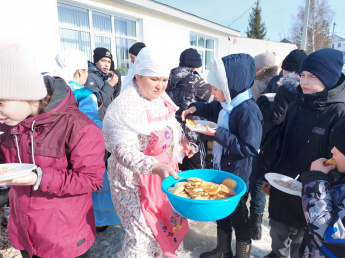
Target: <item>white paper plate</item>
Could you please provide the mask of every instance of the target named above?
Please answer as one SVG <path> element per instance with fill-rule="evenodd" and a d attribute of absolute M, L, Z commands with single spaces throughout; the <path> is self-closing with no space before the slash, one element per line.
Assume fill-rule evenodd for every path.
<path fill-rule="evenodd" d="M 0 168 L 5 167 L 13 168 L 17 170 L 16 172 L 5 175 L 0 175 L 0 181 L 4 181 L 9 180 L 27 175 L 35 169 L 37 168 L 37 166 L 33 164 L 21 163 L 7 163 L 3 164 L 0 164 Z"/>
<path fill-rule="evenodd" d="M 275 173 L 268 173 L 264 175 L 266 176 L 265 177 L 271 185 L 279 190 L 292 195 L 301 196 L 302 192 L 302 183 L 292 178 L 281 174 Z M 299 191 L 292 189 L 288 188 L 276 183 L 274 180 L 281 180 L 285 182 L 290 182 L 300 189 Z"/>
<path fill-rule="evenodd" d="M 268 101 L 274 101 L 274 99 L 276 95 L 276 93 L 264 93 L 266 94 L 261 94 L 265 96 L 270 100 Z"/>
<path fill-rule="evenodd" d="M 197 126 L 198 124 L 202 126 L 209 126 L 211 128 L 215 129 L 217 128 L 217 124 L 211 121 L 203 120 L 193 120 Z M 191 126 L 186 123 L 186 126 L 191 130 L 197 132 L 204 133 L 209 131 L 205 128 L 205 129 L 196 128 Z"/>

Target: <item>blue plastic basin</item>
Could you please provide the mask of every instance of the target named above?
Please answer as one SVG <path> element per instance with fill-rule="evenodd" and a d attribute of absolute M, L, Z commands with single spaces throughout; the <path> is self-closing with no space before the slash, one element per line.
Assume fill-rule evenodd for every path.
<path fill-rule="evenodd" d="M 241 198 L 246 192 L 247 188 L 245 182 L 239 177 L 228 172 L 209 169 L 198 169 L 194 170 L 190 170 L 178 173 L 180 179 L 177 180 L 170 176 L 163 180 L 161 187 L 166 194 L 173 208 L 181 215 L 189 219 L 199 221 L 215 221 L 226 217 L 234 211 L 238 204 Z M 204 180 L 220 184 L 224 178 L 231 178 L 237 181 L 238 185 L 235 191 L 237 195 L 225 199 L 215 200 L 197 200 L 181 197 L 170 193 L 167 189 L 175 185 L 175 183 L 185 181 L 189 177 L 196 177 L 204 179 Z"/>

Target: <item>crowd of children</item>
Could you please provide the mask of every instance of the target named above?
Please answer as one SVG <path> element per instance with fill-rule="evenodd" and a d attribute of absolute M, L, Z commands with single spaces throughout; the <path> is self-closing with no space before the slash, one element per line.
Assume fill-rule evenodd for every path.
<path fill-rule="evenodd" d="M 342 52 L 332 49 L 320 49 L 308 55 L 302 50 L 293 50 L 282 62 L 283 77 L 279 80 L 275 99 L 270 101 L 263 95 L 269 82 L 277 73 L 274 53 L 267 52 L 254 57 L 247 54 L 234 54 L 211 60 L 206 86 L 197 71 L 201 59 L 196 50 L 188 49 L 181 53 L 180 67 L 170 70 L 154 52 L 139 41 L 129 50 L 134 66 L 126 79 L 125 88 L 121 91 L 121 75 L 115 70 L 111 52 L 103 47 L 94 49 L 93 62 L 88 62 L 84 52 L 74 49 L 60 51 L 56 57 L 57 69 L 52 75 L 42 76 L 30 51 L 20 44 L 0 44 L 0 132 L 0 163 L 33 163 L 38 167 L 26 176 L 0 182 L 0 186 L 12 186 L 9 193 L 10 211 L 8 223 L 9 237 L 13 246 L 20 251 L 23 257 L 89 257 L 91 246 L 95 239 L 95 227 L 121 224 L 125 230 L 124 244 L 119 257 L 176 257 L 175 252 L 188 230 L 188 221 L 181 219 L 178 232 L 174 231 L 174 241 L 167 240 L 162 225 L 170 227 L 172 217 L 177 216 L 160 188 L 161 180 L 170 175 L 178 179 L 178 162 L 190 163 L 194 153 L 189 143 L 190 138 L 179 125 L 190 116 L 200 117 L 217 123 L 217 129 L 208 128 L 205 134 L 213 137 L 213 167 L 237 175 L 245 181 L 248 191 L 241 199 L 235 211 L 227 217 L 217 221 L 217 245 L 215 249 L 201 254 L 201 258 L 249 258 L 252 240 L 261 238 L 260 224 L 266 197 L 261 193 L 260 184 L 269 195 L 270 235 L 272 239 L 271 252 L 264 257 L 341 257 L 345 245 L 343 172 L 345 172 L 345 77 L 342 70 L 344 64 Z M 270 186 L 263 178 L 266 172 L 274 172 L 294 178 L 300 175 L 303 186 L 302 197 L 288 194 Z M 252 197 L 250 218 L 248 213 L 247 202 L 249 189 Z M 236 250 L 231 250 L 232 230 L 236 234 Z M 333 156 L 338 165 L 326 166 L 325 161 Z M 215 101 L 208 102 L 211 91 Z M 180 83 L 187 77 L 189 83 Z M 203 167 L 203 159 L 197 167 Z"/>

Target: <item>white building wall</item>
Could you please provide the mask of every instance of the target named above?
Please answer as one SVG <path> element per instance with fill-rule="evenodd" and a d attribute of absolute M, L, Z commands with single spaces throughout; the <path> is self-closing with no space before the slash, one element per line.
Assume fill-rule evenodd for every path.
<path fill-rule="evenodd" d="M 17 41 L 27 46 L 34 54 L 37 58 L 41 71 L 46 71 L 51 69 L 55 62 L 55 58 L 59 45 L 59 32 L 57 26 L 57 13 L 56 0 L 4 0 L 0 0 L 0 43 Z"/>
<path fill-rule="evenodd" d="M 178 66 L 180 53 L 185 49 L 189 47 L 190 33 L 206 36 L 215 40 L 215 56 L 222 57 L 234 53 L 248 53 L 253 56 L 266 51 L 272 51 L 277 53 L 277 64 L 279 64 L 289 52 L 295 48 L 295 44 L 290 44 L 243 38 L 236 38 L 231 35 L 229 41 L 226 27 L 223 32 L 199 26 L 195 23 L 185 22 L 170 16 L 162 14 L 135 6 L 129 6 L 119 2 L 110 0 L 98 0 L 94 1 L 86 0 L 62 0 L 61 2 L 70 4 L 126 18 L 134 19 L 138 21 L 139 35 L 138 40 L 145 42 L 146 45 L 160 53 L 160 55 L 170 67 L 174 67 Z M 59 28 L 57 12 L 57 0 L 0 0 L 0 42 L 19 41 L 28 46 L 34 53 L 37 58 L 41 71 L 52 71 L 55 64 L 55 56 L 60 47 L 59 34 Z"/>
<path fill-rule="evenodd" d="M 335 41 L 333 42 L 334 46 L 334 49 L 341 51 L 344 53 L 345 53 L 345 41 Z M 340 43 L 340 48 L 339 46 Z"/>

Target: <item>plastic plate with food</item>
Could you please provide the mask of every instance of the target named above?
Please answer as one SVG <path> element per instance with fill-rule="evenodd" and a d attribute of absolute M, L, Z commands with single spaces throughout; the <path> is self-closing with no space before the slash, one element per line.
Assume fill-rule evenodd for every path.
<path fill-rule="evenodd" d="M 264 175 L 266 176 L 265 177 L 271 185 L 279 190 L 292 195 L 301 196 L 302 192 L 302 183 L 290 177 L 281 174 L 275 173 L 268 173 Z"/>
<path fill-rule="evenodd" d="M 10 180 L 16 178 L 25 176 L 32 172 L 33 170 L 37 168 L 37 166 L 33 164 L 21 163 L 6 163 L 4 164 L 0 164 L 0 181 L 5 181 Z"/>
<path fill-rule="evenodd" d="M 207 128 L 206 128 L 207 126 L 212 129 L 216 129 L 217 128 L 217 124 L 211 121 L 203 120 L 198 120 L 186 119 L 186 126 L 191 130 L 196 132 L 203 133 L 208 132 Z"/>

